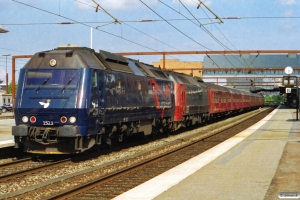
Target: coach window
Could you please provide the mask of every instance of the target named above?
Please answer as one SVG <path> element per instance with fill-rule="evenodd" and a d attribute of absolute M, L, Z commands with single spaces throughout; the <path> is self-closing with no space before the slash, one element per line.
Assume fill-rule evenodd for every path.
<path fill-rule="evenodd" d="M 93 70 L 92 75 L 92 86 L 95 87 L 97 86 L 97 71 L 95 70 Z"/>

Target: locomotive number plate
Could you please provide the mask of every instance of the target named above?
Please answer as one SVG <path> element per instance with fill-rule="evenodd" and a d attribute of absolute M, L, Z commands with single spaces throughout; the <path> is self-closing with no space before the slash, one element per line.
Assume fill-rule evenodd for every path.
<path fill-rule="evenodd" d="M 43 121 L 43 125 L 53 125 L 53 121 Z"/>

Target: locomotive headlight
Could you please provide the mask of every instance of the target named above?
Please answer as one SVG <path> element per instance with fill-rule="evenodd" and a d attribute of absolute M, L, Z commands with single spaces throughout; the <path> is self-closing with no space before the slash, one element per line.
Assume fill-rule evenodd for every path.
<path fill-rule="evenodd" d="M 49 63 L 51 67 L 55 67 L 57 63 L 55 59 L 51 59 Z"/>
<path fill-rule="evenodd" d="M 76 121 L 76 117 L 73 116 L 69 118 L 70 123 L 75 123 Z"/>
<path fill-rule="evenodd" d="M 28 121 L 28 117 L 27 116 L 23 116 L 22 118 L 22 122 L 25 123 L 29 122 Z"/>

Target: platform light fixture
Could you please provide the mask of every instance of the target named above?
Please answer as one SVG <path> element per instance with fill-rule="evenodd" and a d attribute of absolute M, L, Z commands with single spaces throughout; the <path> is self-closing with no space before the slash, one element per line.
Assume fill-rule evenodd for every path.
<path fill-rule="evenodd" d="M 8 30 L 1 28 L 0 29 L 0 33 L 5 33 L 10 32 Z"/>

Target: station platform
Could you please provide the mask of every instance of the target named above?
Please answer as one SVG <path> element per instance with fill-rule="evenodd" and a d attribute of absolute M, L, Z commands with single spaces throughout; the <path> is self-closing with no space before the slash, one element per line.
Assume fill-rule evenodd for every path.
<path fill-rule="evenodd" d="M 118 200 L 145 200 L 152 199 L 156 200 L 191 199 L 226 199 L 247 199 L 251 200 L 270 199 L 300 199 L 300 133 L 300 122 L 296 120 L 296 110 L 288 108 L 284 106 L 280 106 L 262 120 L 249 128 L 231 138 L 199 155 L 136 187 L 113 199 Z"/>
<path fill-rule="evenodd" d="M 11 112 L 9 113 L 2 113 L 0 117 L 0 148 L 11 147 L 15 145 L 14 142 L 14 137 L 13 137 L 11 132 L 12 126 L 16 125 L 15 124 L 15 120 L 10 118 L 13 118 L 13 113 Z"/>

